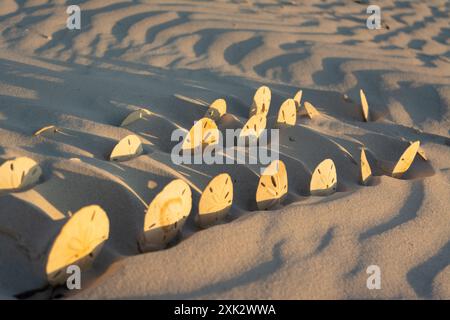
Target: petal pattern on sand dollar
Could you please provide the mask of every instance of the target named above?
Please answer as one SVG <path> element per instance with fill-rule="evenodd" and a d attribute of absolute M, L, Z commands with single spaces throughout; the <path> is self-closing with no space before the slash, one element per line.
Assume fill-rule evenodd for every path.
<path fill-rule="evenodd" d="M 13 160 L 9 160 L 4 162 L 0 167 L 0 190 L 11 191 L 17 190 L 18 191 L 26 188 L 38 182 L 39 179 L 42 173 L 40 166 L 33 160 L 29 158 L 25 157 L 20 157 Z"/>
<path fill-rule="evenodd" d="M 310 189 L 311 195 L 316 196 L 324 196 L 333 194 L 336 190 L 337 182 L 337 175 L 335 166 L 333 160 L 329 159 L 326 159 L 319 164 L 313 172 L 310 185 Z"/>
<path fill-rule="evenodd" d="M 251 117 L 243 127 L 243 128 L 240 133 L 240 138 L 245 137 L 253 136 L 254 137 L 259 138 L 259 137 L 266 127 L 266 116 L 262 114 L 258 114 Z"/>
<path fill-rule="evenodd" d="M 267 115 L 269 111 L 271 100 L 271 91 L 269 87 L 265 86 L 261 86 L 261 87 L 257 89 L 254 96 L 252 106 L 250 110 L 249 117 L 251 117 L 257 114 L 262 114 Z"/>
<path fill-rule="evenodd" d="M 216 144 L 219 142 L 219 132 L 216 123 L 211 119 L 207 118 L 203 118 L 198 120 L 189 131 L 185 137 L 182 144 L 182 150 L 190 150 L 195 149 L 201 147 L 205 145 Z"/>
<path fill-rule="evenodd" d="M 265 169 L 259 180 L 258 186 L 256 194 L 256 202 L 259 210 L 263 210 L 268 209 L 278 204 L 280 204 L 283 198 L 288 192 L 288 181 L 286 168 L 284 164 L 281 160 L 275 160 Z"/>
<path fill-rule="evenodd" d="M 295 101 L 292 99 L 287 99 L 281 106 L 278 115 L 277 120 L 277 124 L 284 124 L 288 125 L 293 126 L 296 124 L 297 115 L 297 111 Z"/>

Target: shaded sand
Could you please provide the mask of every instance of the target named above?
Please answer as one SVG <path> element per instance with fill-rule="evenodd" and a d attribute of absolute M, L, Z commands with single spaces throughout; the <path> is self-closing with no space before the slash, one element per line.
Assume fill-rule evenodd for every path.
<path fill-rule="evenodd" d="M 450 78 L 449 1 L 378 1 L 383 11 L 383 30 L 367 30 L 364 4 L 329 1 L 151 1 L 99 0 L 79 1 L 82 11 L 82 31 L 65 30 L 65 1 L 2 1 L 0 8 L 0 161 L 25 155 L 39 162 L 44 172 L 39 184 L 29 191 L 0 195 L 0 297 L 11 298 L 20 293 L 45 287 L 45 256 L 68 215 L 86 205 L 99 204 L 110 218 L 110 237 L 91 270 L 83 274 L 83 291 L 60 293 L 69 298 L 285 298 L 290 299 L 335 298 L 450 298 Z M 312 120 L 300 116 L 295 127 L 281 129 L 280 147 L 289 178 L 289 193 L 281 207 L 271 211 L 257 211 L 254 199 L 259 175 L 252 166 L 174 165 L 170 159 L 170 135 L 175 128 L 189 129 L 215 99 L 225 98 L 230 112 L 217 123 L 220 129 L 242 126 L 246 122 L 254 91 L 263 83 L 272 89 L 272 100 L 268 123 L 274 123 L 281 102 L 303 89 L 303 101 L 310 101 L 322 115 Z M 147 205 L 161 189 L 176 177 L 189 182 L 193 193 L 193 209 L 179 238 L 166 250 L 140 255 L 137 244 Z M 210 179 L 223 171 L 232 175 L 235 200 L 226 223 L 201 231 L 194 224 L 199 195 Z M 313 169 L 325 158 L 333 158 L 338 174 L 337 194 L 327 197 L 309 197 L 309 183 Z M 139 134 L 143 145 L 143 155 L 119 164 L 107 161 L 114 144 L 129 134 Z M 417 157 L 409 171 L 399 180 L 387 175 L 409 143 L 405 140 L 420 142 L 429 159 L 428 163 Z M 375 177 L 368 187 L 359 185 L 359 154 L 363 145 Z M 382 290 L 366 289 L 366 267 L 375 264 L 382 270 Z M 124 118 L 139 107 L 149 110 L 152 115 L 125 128 L 118 127 Z M 367 94 L 372 122 L 363 122 L 359 101 L 360 88 Z M 49 124 L 57 125 L 62 131 L 34 137 L 32 133 Z M 48 299 L 52 294 L 46 289 L 28 296 Z"/>

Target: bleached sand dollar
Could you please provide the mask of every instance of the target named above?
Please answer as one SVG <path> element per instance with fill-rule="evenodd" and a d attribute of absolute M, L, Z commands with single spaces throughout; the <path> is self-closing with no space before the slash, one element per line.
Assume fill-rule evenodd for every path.
<path fill-rule="evenodd" d="M 145 217 L 143 234 L 139 240 L 140 247 L 142 251 L 156 250 L 164 248 L 178 233 L 181 229 L 191 210 L 192 206 L 192 196 L 190 187 L 187 183 L 180 179 L 176 179 L 169 183 L 152 201 L 149 206 Z"/>
<path fill-rule="evenodd" d="M 130 113 L 122 122 L 120 126 L 123 127 L 124 127 L 134 122 L 144 118 L 147 115 L 151 115 L 151 112 L 145 109 L 139 109 Z"/>
<path fill-rule="evenodd" d="M 202 193 L 199 202 L 199 214 L 196 218 L 196 222 L 200 227 L 205 228 L 215 224 L 226 216 L 231 207 L 233 199 L 233 185 L 232 180 L 229 174 L 225 173 L 218 175 L 211 180 Z"/>
<path fill-rule="evenodd" d="M 277 120 L 277 124 L 284 124 L 288 125 L 293 126 L 296 124 L 297 114 L 296 105 L 294 99 L 287 99 L 281 106 L 278 115 Z"/>
<path fill-rule="evenodd" d="M 361 105 L 362 109 L 362 113 L 364 121 L 368 122 L 369 120 L 369 108 L 365 93 L 364 92 L 361 88 L 360 93 Z"/>
<path fill-rule="evenodd" d="M 114 148 L 110 156 L 110 161 L 124 161 L 129 160 L 141 154 L 142 154 L 143 150 L 141 141 L 139 137 L 135 135 L 128 135 L 120 141 Z"/>
<path fill-rule="evenodd" d="M 211 104 L 205 114 L 205 117 L 217 121 L 227 112 L 227 108 L 226 101 L 223 99 L 217 99 Z"/>
<path fill-rule="evenodd" d="M 45 133 L 54 133 L 59 131 L 59 130 L 56 126 L 52 125 L 48 125 L 50 126 L 46 126 L 36 131 L 33 135 L 35 136 L 39 136 Z"/>
<path fill-rule="evenodd" d="M 306 113 L 306 114 L 310 119 L 314 119 L 313 118 L 320 115 L 319 111 L 309 102 L 307 100 L 304 104 L 305 109 Z"/>
<path fill-rule="evenodd" d="M 263 114 L 258 114 L 253 116 L 252 116 L 243 127 L 243 128 L 240 133 L 240 138 L 252 136 L 258 138 L 266 127 L 266 121 L 267 123 L 266 116 Z"/>
<path fill-rule="evenodd" d="M 310 186 L 311 195 L 316 196 L 325 196 L 333 194 L 336 190 L 337 186 L 337 175 L 335 166 L 333 160 L 329 159 L 326 159 L 319 164 L 314 171 L 312 175 Z"/>
<path fill-rule="evenodd" d="M 18 157 L 17 159 L 5 161 L 0 167 L 0 191 L 8 191 L 21 190 L 26 188 L 38 182 L 39 179 L 42 173 L 42 171 L 40 167 L 34 160 L 27 157 Z"/>
<path fill-rule="evenodd" d="M 264 171 L 259 180 L 256 195 L 256 200 L 257 206 L 259 210 L 265 210 L 270 208 L 278 204 L 280 204 L 284 197 L 288 191 L 288 181 L 286 168 L 284 164 L 281 160 L 274 160 Z"/>
<path fill-rule="evenodd" d="M 65 271 L 69 265 L 78 265 L 82 271 L 89 268 L 99 253 L 105 242 L 109 237 L 109 220 L 104 210 L 99 205 L 91 205 L 83 208 L 78 211 L 69 218 L 54 241 L 47 259 L 46 272 L 48 280 L 51 285 L 63 284 L 69 275 Z"/>
<path fill-rule="evenodd" d="M 368 162 L 364 148 L 361 149 L 360 164 L 360 174 L 361 184 L 366 185 L 369 181 L 372 175 L 372 173 L 369 162 Z"/>
<path fill-rule="evenodd" d="M 253 100 L 252 107 L 250 111 L 250 117 L 257 114 L 262 114 L 267 115 L 270 107 L 271 99 L 271 91 L 269 87 L 265 86 L 260 86 L 255 93 Z"/>
<path fill-rule="evenodd" d="M 295 103 L 297 109 L 300 108 L 301 104 L 302 96 L 303 93 L 302 90 L 299 90 L 295 95 L 293 99 L 294 99 Z"/>
<path fill-rule="evenodd" d="M 219 140 L 219 132 L 216 123 L 211 119 L 205 117 L 197 121 L 189 131 L 185 137 L 182 144 L 182 150 L 191 150 L 200 147 L 204 145 L 217 144 Z"/>
<path fill-rule="evenodd" d="M 413 162 L 418 151 L 420 146 L 420 141 L 417 141 L 413 143 L 404 151 L 394 168 L 392 172 L 392 177 L 396 178 L 400 178 L 409 168 Z"/>

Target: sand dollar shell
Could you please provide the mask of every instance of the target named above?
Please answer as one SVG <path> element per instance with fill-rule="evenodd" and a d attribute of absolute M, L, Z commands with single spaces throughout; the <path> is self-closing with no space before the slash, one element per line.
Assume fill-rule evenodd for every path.
<path fill-rule="evenodd" d="M 223 99 L 217 99 L 211 104 L 205 114 L 205 117 L 217 121 L 227 112 L 227 105 L 225 100 Z"/>
<path fill-rule="evenodd" d="M 304 104 L 305 110 L 307 115 L 310 119 L 314 119 L 313 118 L 320 115 L 319 111 L 309 102 L 306 101 Z"/>
<path fill-rule="evenodd" d="M 335 166 L 333 160 L 329 159 L 326 159 L 319 164 L 313 172 L 310 185 L 310 189 L 311 195 L 316 196 L 324 196 L 333 194 L 336 190 L 337 186 L 337 175 Z"/>
<path fill-rule="evenodd" d="M 288 125 L 293 126 L 296 124 L 297 115 L 297 111 L 296 106 L 294 99 L 287 99 L 281 106 L 278 115 L 277 120 L 277 124 L 284 124 Z"/>
<path fill-rule="evenodd" d="M 139 137 L 135 135 L 128 135 L 120 141 L 114 148 L 110 156 L 110 161 L 124 161 L 129 160 L 142 154 L 143 150 L 141 141 Z"/>
<path fill-rule="evenodd" d="M 361 88 L 360 93 L 360 94 L 362 113 L 364 121 L 368 122 L 369 120 L 369 108 L 365 93 L 364 92 Z"/>
<path fill-rule="evenodd" d="M 295 103 L 297 109 L 299 109 L 301 105 L 302 96 L 303 92 L 302 90 L 299 90 L 295 95 L 293 99 L 294 99 Z"/>
<path fill-rule="evenodd" d="M 372 173 L 369 162 L 368 162 L 364 148 L 361 149 L 360 164 L 360 177 L 361 181 L 360 181 L 363 185 L 367 185 L 367 184 L 369 180 L 372 175 Z"/>
<path fill-rule="evenodd" d="M 250 111 L 250 117 L 257 114 L 262 114 L 267 115 L 269 111 L 271 100 L 271 91 L 269 87 L 265 86 L 260 86 L 255 93 L 253 100 L 252 107 Z"/>
<path fill-rule="evenodd" d="M 233 199 L 233 185 L 232 180 L 229 174 L 224 173 L 218 175 L 212 179 L 206 187 L 201 195 L 199 203 L 199 214 L 197 217 L 197 224 L 201 227 L 208 227 L 223 219 L 229 211 L 231 207 Z"/>
<path fill-rule="evenodd" d="M 139 109 L 130 113 L 122 122 L 120 126 L 123 127 L 124 127 L 134 122 L 144 118 L 147 115 L 151 115 L 151 112 L 145 109 Z"/>
<path fill-rule="evenodd" d="M 4 190 L 8 191 L 19 190 L 26 188 L 38 182 L 39 179 L 42 173 L 42 171 L 40 167 L 34 160 L 27 157 L 18 157 L 17 159 L 5 161 L 0 167 L 0 190 Z"/>
<path fill-rule="evenodd" d="M 109 220 L 106 214 L 102 208 L 96 205 L 83 207 L 69 218 L 54 241 L 48 256 L 46 267 L 47 278 L 51 285 L 63 284 L 69 275 L 66 272 L 66 268 L 70 265 L 76 264 L 83 270 L 88 269 L 99 253 L 104 243 L 109 238 Z"/>
<path fill-rule="evenodd" d="M 46 126 L 36 131 L 33 135 L 36 136 L 43 135 L 41 134 L 48 133 L 53 133 L 58 132 L 59 129 L 54 125 L 48 125 L 50 126 Z"/>
<path fill-rule="evenodd" d="M 202 118 L 196 122 L 185 137 L 182 144 L 182 150 L 191 150 L 200 147 L 204 145 L 217 144 L 219 140 L 219 132 L 216 124 L 213 119 L 206 118 Z"/>
<path fill-rule="evenodd" d="M 175 179 L 163 188 L 163 189 L 152 201 L 149 206 L 145 217 L 143 234 L 140 240 L 140 248 L 144 251 L 159 249 L 164 248 L 178 233 L 181 229 L 192 208 L 192 196 L 190 187 L 187 183 L 180 179 Z"/>
<path fill-rule="evenodd" d="M 284 164 L 281 160 L 274 160 L 264 171 L 259 180 L 256 195 L 256 200 L 257 206 L 259 210 L 263 210 L 268 209 L 280 203 L 288 191 L 288 181 L 286 168 Z"/>
<path fill-rule="evenodd" d="M 245 137 L 253 136 L 257 138 L 259 137 L 266 127 L 266 116 L 263 114 L 258 114 L 253 116 L 252 116 L 243 127 L 243 128 L 240 133 L 240 138 Z"/>
<path fill-rule="evenodd" d="M 394 168 L 392 172 L 392 177 L 396 178 L 400 178 L 409 168 L 413 162 L 418 151 L 420 146 L 420 141 L 417 141 L 413 143 L 404 151 Z"/>

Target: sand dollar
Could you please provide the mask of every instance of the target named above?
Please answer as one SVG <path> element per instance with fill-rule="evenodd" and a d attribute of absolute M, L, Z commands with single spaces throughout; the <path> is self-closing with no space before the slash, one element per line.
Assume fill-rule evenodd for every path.
<path fill-rule="evenodd" d="M 278 115 L 277 120 L 277 124 L 284 124 L 288 125 L 293 126 L 296 124 L 297 115 L 297 111 L 296 106 L 294 99 L 287 99 L 281 106 Z"/>
<path fill-rule="evenodd" d="M 404 151 L 394 168 L 392 172 L 392 177 L 396 178 L 400 178 L 409 168 L 412 164 L 419 149 L 420 145 L 420 141 L 417 141 L 413 143 Z"/>
<path fill-rule="evenodd" d="M 219 132 L 216 123 L 211 119 L 207 118 L 203 118 L 198 120 L 189 131 L 185 137 L 182 144 L 182 150 L 191 150 L 200 147 L 204 145 L 217 144 L 219 141 Z"/>
<path fill-rule="evenodd" d="M 266 127 L 266 116 L 263 114 L 258 114 L 253 116 L 252 116 L 243 127 L 243 128 L 240 133 L 240 138 L 252 136 L 258 138 L 260 138 L 259 137 Z"/>
<path fill-rule="evenodd" d="M 360 181 L 363 185 L 367 185 L 371 176 L 372 176 L 372 173 L 369 162 L 368 162 L 364 148 L 361 149 L 360 164 Z"/>
<path fill-rule="evenodd" d="M 303 92 L 302 90 L 299 90 L 295 95 L 293 99 L 294 99 L 297 110 L 300 108 L 301 104 L 301 103 Z"/>
<path fill-rule="evenodd" d="M 128 135 L 120 141 L 114 148 L 110 156 L 110 161 L 124 161 L 129 160 L 142 154 L 143 150 L 141 141 L 139 137 L 135 135 Z"/>
<path fill-rule="evenodd" d="M 311 195 L 316 196 L 324 196 L 333 194 L 336 190 L 337 186 L 337 175 L 335 166 L 333 160 L 329 159 L 326 159 L 319 164 L 315 169 L 312 175 L 310 186 Z"/>
<path fill-rule="evenodd" d="M 320 115 L 319 111 L 309 102 L 307 100 L 304 104 L 305 109 L 306 113 L 306 114 L 310 119 L 314 119 L 313 118 Z"/>
<path fill-rule="evenodd" d="M 217 121 L 227 112 L 227 105 L 225 100 L 223 99 L 217 99 L 211 104 L 205 114 L 205 117 Z"/>
<path fill-rule="evenodd" d="M 139 109 L 130 113 L 122 122 L 120 126 L 123 127 L 124 127 L 132 123 L 144 118 L 146 116 L 151 115 L 151 112 L 145 109 Z"/>
<path fill-rule="evenodd" d="M 257 114 L 262 114 L 267 115 L 269 111 L 271 100 L 271 91 L 269 87 L 265 86 L 260 86 L 255 93 L 253 100 L 252 107 L 250 111 L 250 117 Z"/>
<path fill-rule="evenodd" d="M 66 272 L 66 268 L 70 265 L 77 265 L 83 270 L 89 268 L 99 253 L 103 245 L 109 236 L 109 220 L 103 209 L 97 205 L 91 205 L 83 208 L 78 211 L 69 218 L 54 241 L 47 259 L 46 270 L 49 283 L 53 285 L 63 284 L 69 275 Z"/>
<path fill-rule="evenodd" d="M 0 167 L 0 190 L 4 190 L 8 191 L 19 190 L 26 188 L 38 182 L 39 179 L 42 173 L 42 171 L 40 167 L 34 160 L 27 157 L 18 157 L 17 159 L 5 161 Z"/>
<path fill-rule="evenodd" d="M 259 180 L 256 195 L 256 200 L 257 206 L 259 210 L 263 210 L 268 209 L 280 203 L 288 191 L 288 181 L 286 168 L 284 164 L 281 160 L 274 160 L 264 171 Z"/>
<path fill-rule="evenodd" d="M 364 121 L 368 122 L 369 120 L 369 108 L 365 93 L 364 92 L 361 88 L 360 92 L 360 96 L 362 112 L 363 117 Z"/>

